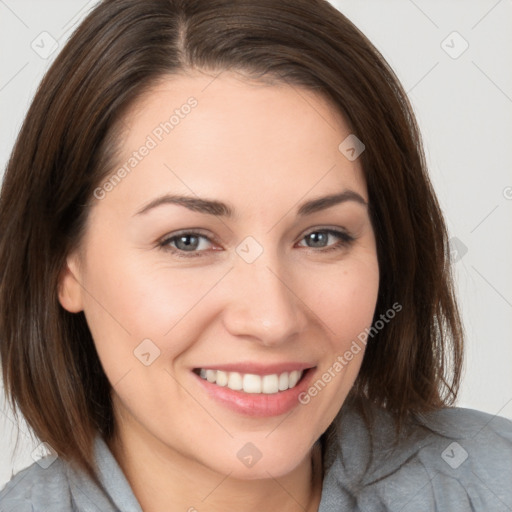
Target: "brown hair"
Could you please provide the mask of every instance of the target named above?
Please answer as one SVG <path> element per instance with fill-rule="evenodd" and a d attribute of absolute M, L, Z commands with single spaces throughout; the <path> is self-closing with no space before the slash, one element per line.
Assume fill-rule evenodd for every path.
<path fill-rule="evenodd" d="M 6 170 L 0 197 L 0 349 L 5 389 L 13 408 L 18 407 L 37 436 L 51 445 L 64 459 L 77 465 L 95 479 L 92 445 L 97 432 L 108 440 L 114 431 L 110 384 L 102 369 L 83 313 L 71 314 L 59 306 L 58 284 L 68 253 L 81 241 L 94 189 L 113 169 L 117 126 L 129 106 L 161 78 L 195 68 L 212 72 L 234 69 L 260 80 L 271 80 L 317 91 L 331 101 L 366 148 L 360 157 L 368 188 L 372 224 L 376 234 L 380 281 L 375 320 L 397 302 L 403 309 L 373 337 L 368 340 L 364 361 L 350 396 L 364 397 L 392 412 L 399 425 L 409 413 L 430 411 L 453 403 L 459 386 L 462 360 L 462 328 L 453 290 L 445 223 L 428 176 L 418 128 L 410 104 L 396 76 L 373 45 L 345 16 L 324 0 L 106 0 L 95 7 L 71 37 L 43 79 L 24 122 Z"/>

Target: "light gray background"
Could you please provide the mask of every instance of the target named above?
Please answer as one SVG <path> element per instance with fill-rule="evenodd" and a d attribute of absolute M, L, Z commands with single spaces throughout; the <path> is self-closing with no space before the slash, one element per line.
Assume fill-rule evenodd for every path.
<path fill-rule="evenodd" d="M 512 99 L 512 0 L 449 1 L 441 0 L 331 0 L 334 4 L 366 34 L 393 67 L 408 93 L 416 112 L 423 135 L 432 178 L 446 217 L 453 243 L 453 255 L 460 301 L 467 338 L 466 369 L 458 405 L 512 418 L 512 175 L 511 171 Z M 56 1 L 0 0 L 0 166 L 3 171 L 24 116 L 43 74 L 74 28 L 96 1 L 76 0 Z M 14 452 L 14 422 L 1 396 L 0 401 L 0 489 L 13 473 L 30 464 L 43 452 L 36 449 L 40 441 L 31 438 L 26 425 L 22 425 L 19 450 Z M 50 51 L 51 36 L 58 41 L 58 49 L 48 58 L 41 57 L 32 47 L 42 53 Z"/>

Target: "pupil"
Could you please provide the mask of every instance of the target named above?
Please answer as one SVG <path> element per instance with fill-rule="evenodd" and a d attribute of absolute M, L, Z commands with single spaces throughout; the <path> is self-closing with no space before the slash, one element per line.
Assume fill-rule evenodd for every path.
<path fill-rule="evenodd" d="M 177 240 L 177 244 L 178 248 L 182 249 L 183 248 L 196 248 L 197 244 L 197 236 L 183 235 Z M 185 240 L 189 240 L 191 239 L 195 239 L 196 243 L 192 242 L 188 242 Z M 179 247 L 179 246 L 182 242 L 183 243 L 183 247 Z"/>
<path fill-rule="evenodd" d="M 310 240 L 315 244 L 320 241 L 320 244 L 317 246 L 319 246 L 323 245 L 321 244 L 322 238 L 325 238 L 326 234 L 324 233 L 319 232 L 317 233 L 313 233 L 308 236 L 310 236 Z"/>

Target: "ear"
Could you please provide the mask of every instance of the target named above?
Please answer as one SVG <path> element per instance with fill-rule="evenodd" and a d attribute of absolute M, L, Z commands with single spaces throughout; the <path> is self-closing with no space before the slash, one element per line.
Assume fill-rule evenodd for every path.
<path fill-rule="evenodd" d="M 83 298 L 81 282 L 82 282 L 80 268 L 77 254 L 72 254 L 67 258 L 65 266 L 59 277 L 58 290 L 58 295 L 59 301 L 63 308 L 72 313 L 77 313 L 83 310 Z"/>

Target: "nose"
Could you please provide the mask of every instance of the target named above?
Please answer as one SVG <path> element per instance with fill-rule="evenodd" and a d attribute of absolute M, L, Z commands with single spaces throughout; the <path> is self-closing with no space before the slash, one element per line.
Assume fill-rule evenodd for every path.
<path fill-rule="evenodd" d="M 262 257 L 250 264 L 240 260 L 235 264 L 235 268 L 230 273 L 228 291 L 229 295 L 228 304 L 223 315 L 225 327 L 232 335 L 246 337 L 266 346 L 276 346 L 291 340 L 306 328 L 307 316 L 304 311 L 308 309 L 301 298 L 297 280 L 293 279 L 290 271 L 283 271 L 282 267 L 275 263 L 277 259 Z"/>

